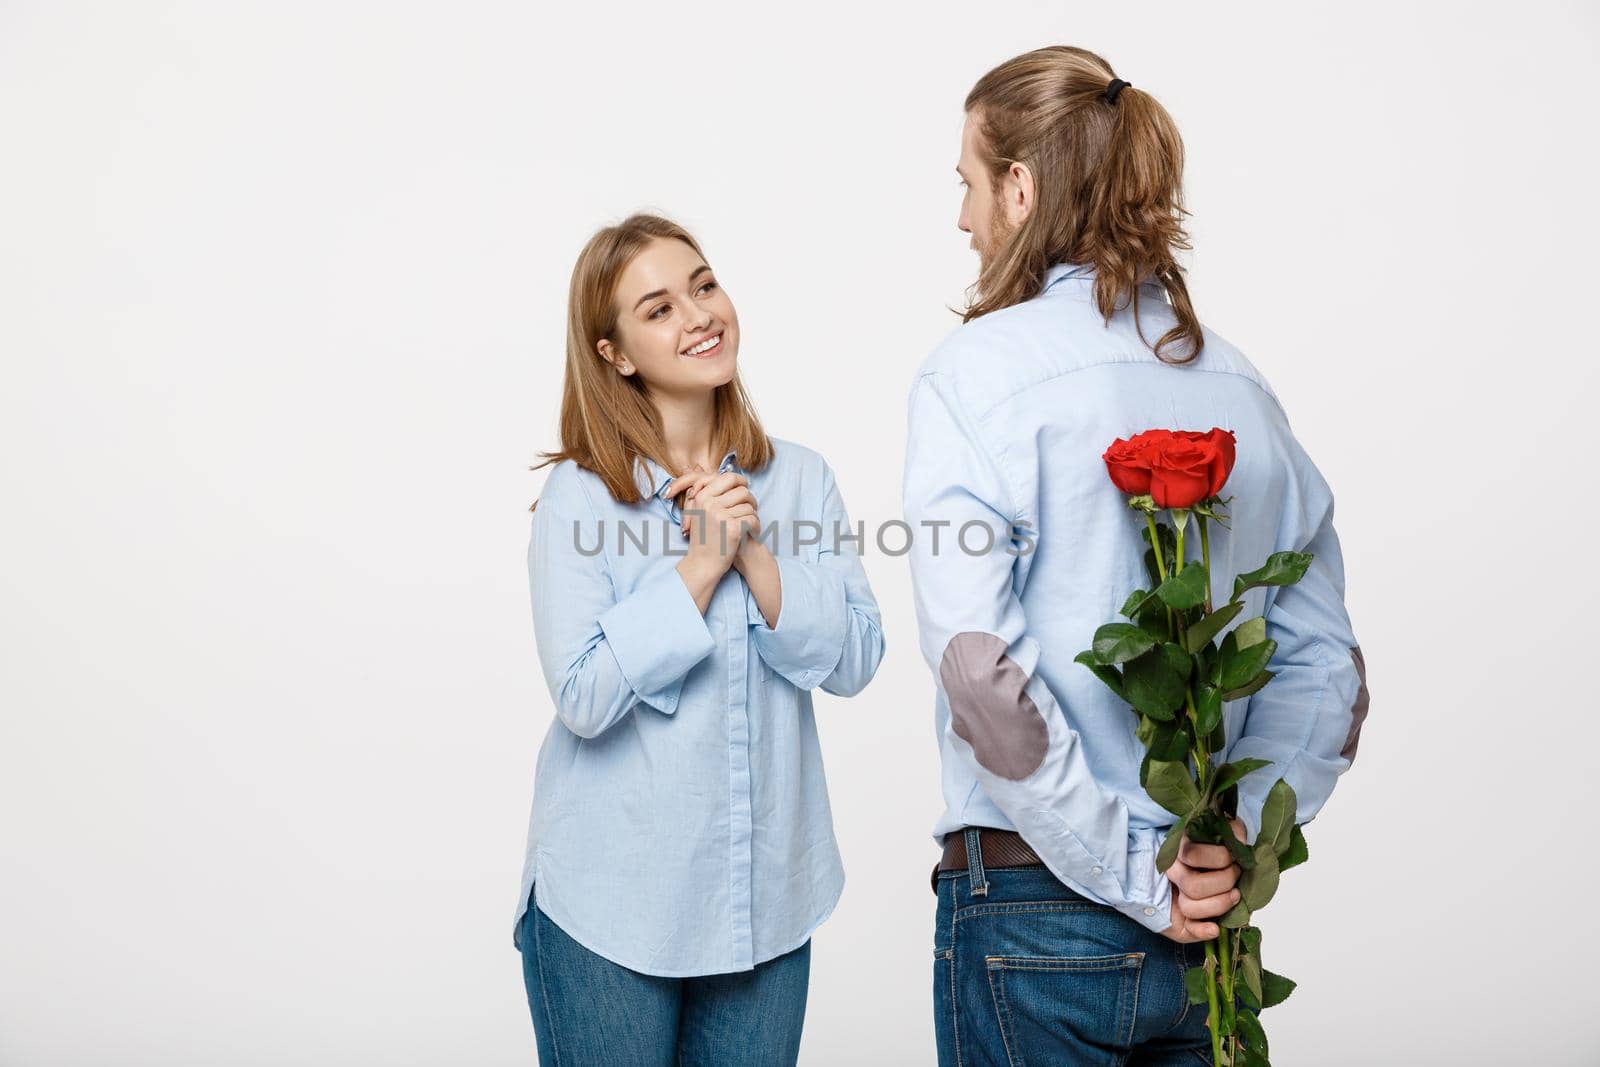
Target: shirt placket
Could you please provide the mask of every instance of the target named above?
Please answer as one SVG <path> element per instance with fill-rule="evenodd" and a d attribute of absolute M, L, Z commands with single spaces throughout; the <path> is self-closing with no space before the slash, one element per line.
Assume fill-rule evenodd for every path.
<path fill-rule="evenodd" d="M 749 632 L 741 581 L 723 581 L 717 587 L 718 611 L 724 617 L 729 646 L 727 686 L 727 725 L 730 795 L 729 870 L 730 936 L 733 970 L 745 970 L 753 967 L 752 918 L 752 839 L 753 825 L 749 739 L 750 733 L 746 695 L 749 666 Z M 734 469 L 726 460 L 719 471 Z"/>

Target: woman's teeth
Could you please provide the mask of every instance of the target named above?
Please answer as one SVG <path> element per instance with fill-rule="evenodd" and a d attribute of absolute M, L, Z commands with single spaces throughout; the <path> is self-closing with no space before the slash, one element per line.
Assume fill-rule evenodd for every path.
<path fill-rule="evenodd" d="M 709 350 L 719 344 L 722 335 L 718 334 L 697 345 L 687 350 L 684 354 L 692 356 L 701 354 Z"/>

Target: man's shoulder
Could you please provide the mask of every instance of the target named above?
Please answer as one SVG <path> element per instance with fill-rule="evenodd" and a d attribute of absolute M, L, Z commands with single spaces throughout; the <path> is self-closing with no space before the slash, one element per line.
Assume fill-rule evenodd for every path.
<path fill-rule="evenodd" d="M 1023 303 L 995 311 L 957 325 L 924 358 L 917 370 L 916 379 L 931 374 L 959 377 L 981 372 L 986 365 L 992 370 L 1001 362 L 1008 343 L 1015 341 L 1019 333 L 1031 327 L 1028 304 Z"/>

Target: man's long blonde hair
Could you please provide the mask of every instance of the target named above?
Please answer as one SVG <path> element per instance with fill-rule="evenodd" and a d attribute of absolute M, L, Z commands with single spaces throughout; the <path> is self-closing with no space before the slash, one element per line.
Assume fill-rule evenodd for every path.
<path fill-rule="evenodd" d="M 634 473 L 636 462 L 645 456 L 676 474 L 668 460 L 659 414 L 638 374 L 623 376 L 598 353 L 597 342 L 604 338 L 615 340 L 618 323 L 615 288 L 628 264 L 654 239 L 679 239 L 705 259 L 698 242 L 679 224 L 655 214 L 638 213 L 596 232 L 580 252 L 570 280 L 564 381 L 560 417 L 561 449 L 539 453 L 542 458 L 530 471 L 567 458 L 598 475 L 616 501 L 631 504 L 641 499 Z M 731 380 L 715 389 L 712 439 L 714 456 L 737 450 L 739 466 L 746 471 L 763 468 L 772 456 L 772 445 L 736 372 Z"/>
<path fill-rule="evenodd" d="M 1178 322 L 1154 344 L 1155 355 L 1169 363 L 1187 363 L 1199 355 L 1204 339 L 1175 253 L 1189 249 L 1182 196 L 1183 145 L 1172 117 L 1152 96 L 1128 84 L 1109 101 L 1106 92 L 1116 73 L 1102 57 L 1078 47 L 1049 46 L 1014 57 L 982 76 L 963 105 L 976 124 L 977 139 L 996 190 L 1012 161 L 1026 164 L 1033 177 L 1036 204 L 982 268 L 963 321 L 1025 301 L 1041 291 L 1044 272 L 1059 261 L 1093 265 L 1096 306 L 1107 320 L 1116 309 L 1132 304 L 1137 322 L 1139 283 L 1153 278 L 1163 286 Z M 1169 346 L 1188 350 L 1180 357 L 1167 358 Z"/>

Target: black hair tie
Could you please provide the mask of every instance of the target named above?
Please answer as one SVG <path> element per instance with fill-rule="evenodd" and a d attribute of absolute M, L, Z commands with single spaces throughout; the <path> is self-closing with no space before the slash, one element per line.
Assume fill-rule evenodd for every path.
<path fill-rule="evenodd" d="M 1116 104 L 1119 95 L 1123 88 L 1130 86 L 1132 83 L 1123 80 L 1119 78 L 1113 78 L 1110 82 L 1104 94 L 1105 100 L 1110 104 Z"/>

